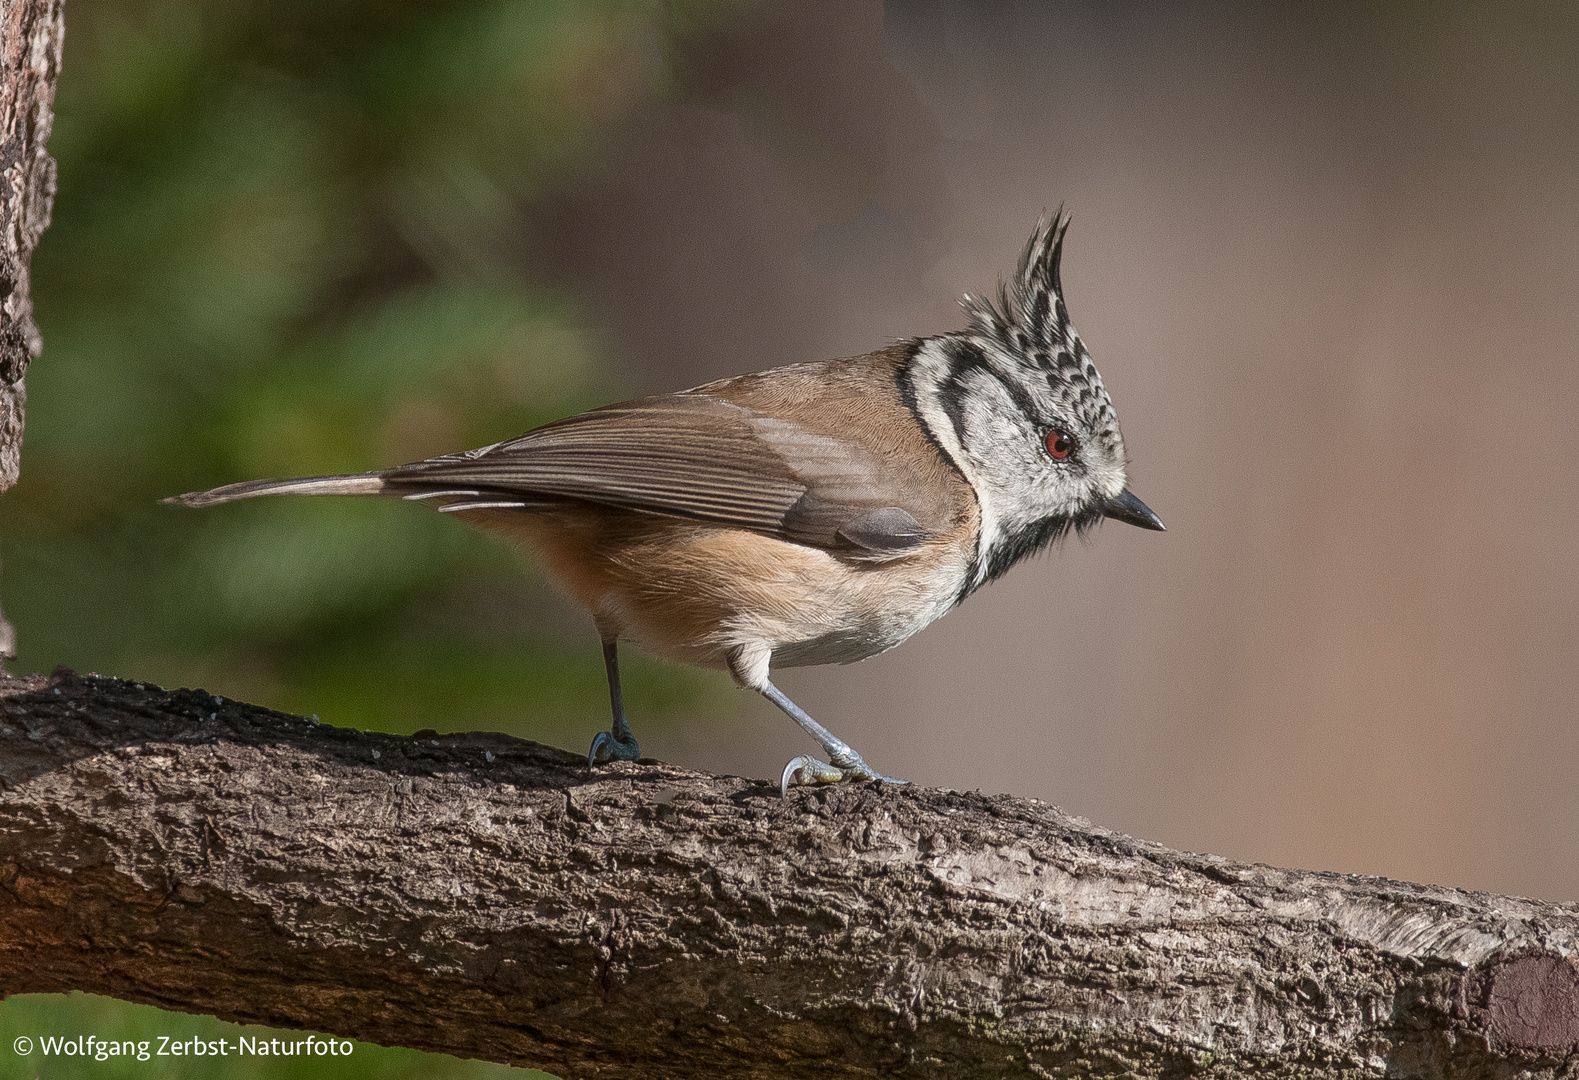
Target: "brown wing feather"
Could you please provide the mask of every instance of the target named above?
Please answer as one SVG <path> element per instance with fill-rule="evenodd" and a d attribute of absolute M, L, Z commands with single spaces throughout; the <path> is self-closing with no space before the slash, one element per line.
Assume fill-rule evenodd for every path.
<path fill-rule="evenodd" d="M 816 546 L 859 550 L 877 557 L 901 554 L 924 539 L 908 511 L 872 516 L 872 511 L 889 507 L 895 496 L 876 457 L 852 442 L 799 429 L 795 424 L 702 394 L 688 393 L 643 399 L 582 413 L 491 447 L 398 467 L 381 473 L 385 481 L 398 487 L 471 489 L 487 500 L 504 493 L 567 498 L 744 528 Z M 882 527 L 890 522 L 898 527 L 891 537 Z M 862 526 L 841 532 L 846 524 L 858 521 Z"/>

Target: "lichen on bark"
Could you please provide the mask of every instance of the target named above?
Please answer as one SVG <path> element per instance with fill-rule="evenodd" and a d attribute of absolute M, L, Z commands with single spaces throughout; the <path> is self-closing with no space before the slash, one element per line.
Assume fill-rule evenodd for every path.
<path fill-rule="evenodd" d="M 61 62 L 64 27 L 63 0 L 0 0 L 0 494 L 12 487 L 19 479 L 26 406 L 25 374 L 30 361 L 41 353 L 42 341 L 33 317 L 29 272 L 31 255 L 50 220 L 56 186 L 55 163 L 45 149 L 53 122 L 53 97 Z M 0 662 L 15 656 L 16 635 L 13 626 L 0 613 Z"/>
<path fill-rule="evenodd" d="M 25 374 L 30 361 L 39 355 L 43 343 L 33 319 L 29 273 L 32 253 L 49 222 L 56 186 L 55 164 L 45 149 L 53 121 L 53 96 L 61 61 L 64 26 L 63 0 L 3 0 L 0 4 L 0 146 L 0 493 L 14 485 L 19 475 L 25 401 Z"/>

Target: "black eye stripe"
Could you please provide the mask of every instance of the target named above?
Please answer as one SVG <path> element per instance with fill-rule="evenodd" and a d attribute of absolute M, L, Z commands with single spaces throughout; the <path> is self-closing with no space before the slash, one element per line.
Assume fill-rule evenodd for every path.
<path fill-rule="evenodd" d="M 963 446 L 965 435 L 964 414 L 970 376 L 975 372 L 997 382 L 1013 401 L 1020 413 L 1028 418 L 1037 416 L 1037 404 L 1028 388 L 990 364 L 980 346 L 968 341 L 955 341 L 950 343 L 945 354 L 949 366 L 948 373 L 940 385 L 942 403 L 958 438 Z"/>

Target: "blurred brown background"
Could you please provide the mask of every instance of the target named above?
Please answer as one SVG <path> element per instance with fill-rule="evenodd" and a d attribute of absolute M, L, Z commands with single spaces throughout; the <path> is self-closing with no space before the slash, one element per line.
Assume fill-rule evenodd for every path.
<path fill-rule="evenodd" d="M 1073 314 L 1115 397 L 1133 459 L 1132 486 L 1169 524 L 1163 536 L 1117 526 L 1021 568 L 897 651 L 856 666 L 785 672 L 785 689 L 884 770 L 923 783 L 1039 796 L 1117 830 L 1235 857 L 1566 899 L 1579 898 L 1579 424 L 1579 9 L 1564 3 L 1275 6 L 1252 3 L 966 3 L 779 0 L 708 34 L 680 55 L 678 86 L 638 109 L 591 183 L 535 221 L 545 272 L 576 284 L 637 387 L 657 392 L 769 365 L 850 353 L 959 325 L 954 299 L 1007 273 L 1039 211 L 1063 203 L 1074 215 L 1063 271 Z M 765 704 L 742 726 L 641 733 L 648 753 L 767 777 L 807 743 Z"/>

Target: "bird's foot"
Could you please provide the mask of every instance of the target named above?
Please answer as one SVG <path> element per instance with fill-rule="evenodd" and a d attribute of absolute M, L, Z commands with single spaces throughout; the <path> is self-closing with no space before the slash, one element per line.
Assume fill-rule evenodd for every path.
<path fill-rule="evenodd" d="M 800 756 L 790 761 L 784 769 L 781 779 L 781 794 L 787 798 L 790 787 L 795 786 L 842 783 L 857 781 L 878 781 L 895 784 L 905 784 L 909 782 L 880 774 L 867 765 L 859 755 L 852 751 L 847 755 L 831 755 L 832 764 L 810 756 Z"/>
<path fill-rule="evenodd" d="M 600 732 L 593 741 L 589 750 L 588 761 L 589 768 L 594 768 L 599 764 L 615 760 L 626 761 L 636 761 L 640 756 L 640 750 L 636 738 L 628 735 L 622 740 L 611 732 Z"/>

